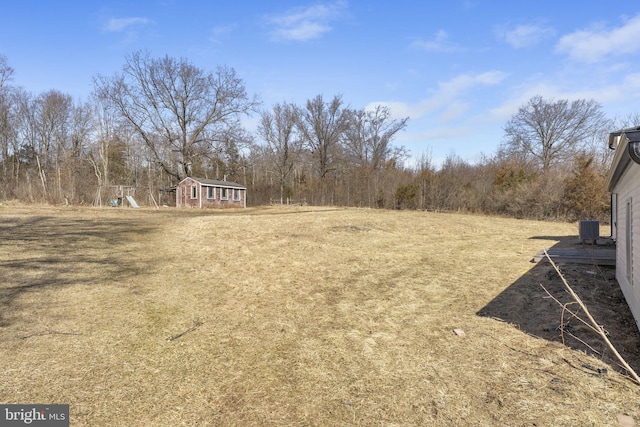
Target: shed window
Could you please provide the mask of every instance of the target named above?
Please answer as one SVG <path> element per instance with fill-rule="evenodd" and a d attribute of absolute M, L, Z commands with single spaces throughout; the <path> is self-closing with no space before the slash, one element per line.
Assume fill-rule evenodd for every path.
<path fill-rule="evenodd" d="M 215 199 L 215 187 L 207 187 L 207 198 L 210 199 Z"/>
<path fill-rule="evenodd" d="M 197 193 L 198 193 L 196 185 L 192 185 L 191 188 L 191 199 L 197 199 L 198 197 Z"/>
<path fill-rule="evenodd" d="M 227 200 L 228 198 L 228 189 L 226 188 L 221 188 L 221 199 L 223 200 Z"/>
<path fill-rule="evenodd" d="M 233 200 L 235 201 L 239 201 L 240 199 L 240 190 L 238 189 L 233 189 Z"/>

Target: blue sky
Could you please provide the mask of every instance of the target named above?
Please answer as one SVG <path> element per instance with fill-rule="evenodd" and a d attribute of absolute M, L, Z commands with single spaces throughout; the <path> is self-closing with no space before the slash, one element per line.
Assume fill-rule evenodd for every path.
<path fill-rule="evenodd" d="M 121 69 L 125 55 L 137 50 L 148 50 L 154 56 L 183 57 L 202 69 L 213 71 L 218 64 L 233 67 L 245 83 L 249 93 L 259 95 L 266 109 L 278 102 L 293 102 L 301 104 L 321 93 L 328 99 L 339 93 L 353 109 L 387 104 L 398 117 L 410 116 L 407 128 L 394 142 L 409 149 L 413 156 L 429 153 L 437 165 L 451 152 L 473 163 L 483 154 L 494 154 L 503 137 L 503 124 L 532 96 L 539 95 L 551 99 L 592 98 L 600 102 L 609 118 L 640 112 L 640 4 L 635 1 L 553 0 L 469 1 L 358 1 L 354 0 L 308 1 L 81 1 L 22 1 L 4 2 L 0 7 L 0 51 L 15 70 L 13 83 L 37 94 L 54 88 L 85 101 L 92 90 L 92 79 L 96 74 L 111 75 Z M 245 122 L 250 131 L 256 125 L 257 116 Z"/>

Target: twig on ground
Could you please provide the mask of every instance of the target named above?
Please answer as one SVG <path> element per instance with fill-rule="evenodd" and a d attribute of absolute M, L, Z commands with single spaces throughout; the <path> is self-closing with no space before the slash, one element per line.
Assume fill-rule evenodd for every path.
<path fill-rule="evenodd" d="M 557 304 L 561 306 L 563 310 L 562 311 L 560 329 L 561 333 L 562 343 L 565 344 L 564 339 L 565 325 L 570 321 L 575 318 L 586 326 L 594 332 L 597 333 L 599 332 L 590 324 L 582 318 L 578 316 L 579 310 L 574 311 L 569 310 L 568 306 L 574 304 L 578 303 L 575 301 L 563 304 L 556 298 L 541 284 L 540 285 L 550 298 L 554 300 Z M 565 320 L 565 310 L 572 314 L 571 315 L 568 320 Z M 568 333 L 570 331 L 565 331 Z"/>
<path fill-rule="evenodd" d="M 593 328 L 603 340 L 619 361 L 624 369 L 628 372 L 637 384 L 640 384 L 640 378 L 637 374 L 618 352 L 608 338 L 606 332 L 602 326 L 596 322 L 589 311 L 586 306 L 579 297 L 569 285 L 565 278 L 555 263 L 551 258 L 545 248 L 544 253 L 547 258 L 561 279 L 567 291 L 578 304 L 589 320 Z"/>
<path fill-rule="evenodd" d="M 583 340 L 578 337 L 574 334 L 568 331 L 566 331 L 567 334 L 573 338 L 581 343 L 588 348 L 594 353 L 599 355 L 602 356 L 602 353 L 596 350 L 591 346 Z"/>
<path fill-rule="evenodd" d="M 175 335 L 168 338 L 168 341 L 172 341 L 176 340 L 180 338 L 186 334 L 191 332 L 195 330 L 204 323 L 198 319 L 194 320 L 193 325 L 192 327 L 180 333 Z"/>
<path fill-rule="evenodd" d="M 34 333 L 26 335 L 20 336 L 15 336 L 14 340 L 31 338 L 32 337 L 50 335 L 81 335 L 81 333 L 71 332 L 49 331 L 44 331 L 42 332 Z"/>

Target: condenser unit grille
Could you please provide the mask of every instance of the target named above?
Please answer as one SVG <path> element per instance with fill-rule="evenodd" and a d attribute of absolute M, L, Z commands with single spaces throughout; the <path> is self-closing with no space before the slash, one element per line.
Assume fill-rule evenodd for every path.
<path fill-rule="evenodd" d="M 599 225 L 599 221 L 595 220 L 581 220 L 579 223 L 579 234 L 580 238 L 583 242 L 587 241 L 591 241 L 594 243 L 599 238 L 600 234 Z"/>

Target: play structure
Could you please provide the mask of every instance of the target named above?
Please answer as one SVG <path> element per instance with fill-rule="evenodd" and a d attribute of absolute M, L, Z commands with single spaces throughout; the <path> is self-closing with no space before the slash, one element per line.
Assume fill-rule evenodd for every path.
<path fill-rule="evenodd" d="M 150 206 L 155 206 L 156 209 L 159 209 L 159 205 L 154 196 L 151 189 L 143 187 L 138 187 L 130 185 L 109 185 L 105 186 L 98 186 L 97 192 L 92 206 L 103 207 L 103 195 L 106 195 L 106 206 L 113 207 L 122 207 L 127 205 L 132 208 L 138 209 L 140 206 L 135 198 L 137 189 L 143 193 L 136 196 L 142 197 L 144 205 Z M 162 190 L 158 190 L 158 197 L 160 198 Z M 147 195 L 149 200 L 145 203 L 145 199 Z"/>
<path fill-rule="evenodd" d="M 109 206 L 114 207 L 119 207 L 123 206 L 125 199 L 131 208 L 139 208 L 139 206 L 134 198 L 136 188 L 135 186 L 115 185 L 110 185 L 109 188 L 111 193 L 116 195 L 115 197 L 109 198 Z"/>

